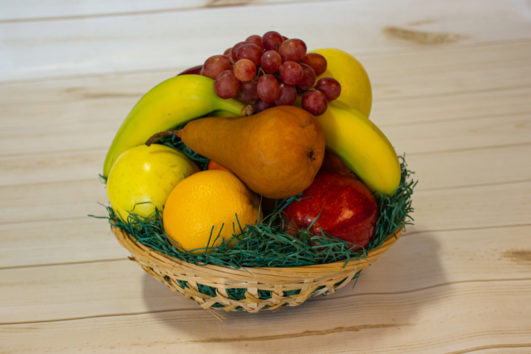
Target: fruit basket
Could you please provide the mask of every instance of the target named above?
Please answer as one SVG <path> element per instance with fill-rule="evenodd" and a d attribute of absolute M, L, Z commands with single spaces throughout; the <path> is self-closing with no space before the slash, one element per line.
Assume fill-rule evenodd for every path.
<path fill-rule="evenodd" d="M 285 306 L 298 306 L 311 297 L 331 294 L 346 285 L 358 276 L 362 270 L 372 263 L 395 243 L 403 231 L 398 230 L 388 237 L 382 245 L 369 251 L 365 257 L 347 262 L 339 261 L 331 263 L 295 267 L 257 268 L 246 267 L 237 269 L 212 265 L 195 265 L 163 254 L 136 241 L 128 234 L 117 228 L 112 229 L 119 243 L 133 255 L 130 259 L 136 262 L 149 274 L 164 284 L 173 291 L 196 302 L 204 309 L 221 309 L 227 312 L 232 311 L 258 312 L 264 310 L 276 310 Z M 231 289 L 237 296 L 230 293 Z"/>
<path fill-rule="evenodd" d="M 131 253 L 131 259 L 169 288 L 209 310 L 256 312 L 300 305 L 311 297 L 330 294 L 345 286 L 394 244 L 411 221 L 412 203 L 411 198 L 416 182 L 411 180 L 404 157 L 398 156 L 389 140 L 369 117 L 372 100 L 371 86 L 366 71 L 354 57 L 339 49 L 323 49 L 308 53 L 303 40 L 286 38 L 271 30 L 262 36 L 252 35 L 220 55 L 211 56 L 201 66 L 190 69 L 155 86 L 137 102 L 118 130 L 105 158 L 103 173 L 110 204 L 108 218 L 113 232 L 120 244 Z"/>

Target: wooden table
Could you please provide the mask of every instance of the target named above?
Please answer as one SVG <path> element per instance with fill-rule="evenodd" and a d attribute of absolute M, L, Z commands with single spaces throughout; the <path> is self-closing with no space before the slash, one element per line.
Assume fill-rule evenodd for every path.
<path fill-rule="evenodd" d="M 300 353 L 315 352 L 482 352 L 494 353 L 531 352 L 531 3 L 527 1 L 320 1 L 180 1 L 130 2 L 114 0 L 102 2 L 56 0 L 52 2 L 2 0 L 0 16 L 0 353 L 118 352 L 231 353 L 264 352 Z M 271 29 L 305 40 L 310 48 L 337 47 L 351 52 L 366 66 L 372 81 L 374 101 L 371 118 L 386 133 L 400 154 L 404 153 L 419 182 L 414 198 L 415 224 L 396 245 L 363 273 L 355 287 L 348 287 L 330 296 L 316 298 L 299 307 L 258 314 L 230 314 L 221 322 L 192 302 L 176 295 L 142 271 L 113 237 L 105 220 L 89 218 L 88 214 L 105 215 L 106 191 L 98 176 L 107 147 L 125 115 L 142 94 L 157 83 L 254 33 L 261 34 Z"/>

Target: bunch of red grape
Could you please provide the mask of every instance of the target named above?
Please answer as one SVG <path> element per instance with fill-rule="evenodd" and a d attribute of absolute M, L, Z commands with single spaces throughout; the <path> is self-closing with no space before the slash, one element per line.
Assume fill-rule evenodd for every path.
<path fill-rule="evenodd" d="M 262 36 L 252 35 L 245 40 L 226 50 L 223 55 L 215 55 L 208 58 L 202 66 L 201 74 L 209 77 L 215 80 L 214 88 L 217 95 L 222 98 L 235 98 L 253 105 L 255 113 L 276 105 L 292 105 L 297 103 L 299 98 L 301 107 L 315 115 L 319 115 L 325 112 L 329 101 L 336 99 L 342 90 L 338 81 L 329 77 L 320 78 L 316 83 L 316 77 L 325 72 L 327 65 L 326 59 L 322 55 L 315 53 L 307 53 L 306 43 L 300 39 L 289 39 L 274 31 L 269 31 Z"/>

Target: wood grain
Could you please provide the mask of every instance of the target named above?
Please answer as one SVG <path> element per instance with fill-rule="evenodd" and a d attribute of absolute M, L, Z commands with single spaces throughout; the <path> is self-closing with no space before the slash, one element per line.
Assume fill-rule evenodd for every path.
<path fill-rule="evenodd" d="M 518 353 L 530 351 L 531 235 L 531 20 L 529 3 L 523 0 L 438 2 L 415 0 L 394 4 L 366 1 L 303 1 L 289 0 L 169 2 L 77 1 L 54 0 L 45 4 L 31 0 L 5 1 L 0 16 L 0 265 L 0 353 L 115 352 L 278 353 L 416 353 Z M 306 40 L 309 48 L 338 47 L 353 53 L 364 64 L 372 81 L 374 102 L 371 118 L 386 134 L 400 154 L 404 153 L 419 182 L 414 196 L 415 222 L 393 248 L 362 273 L 355 287 L 347 287 L 330 296 L 312 299 L 300 307 L 255 315 L 230 313 L 223 323 L 146 275 L 118 244 L 105 221 L 87 215 L 105 215 L 106 191 L 98 176 L 106 150 L 123 118 L 143 93 L 161 81 L 252 34 L 274 29 Z"/>
<path fill-rule="evenodd" d="M 318 352 L 326 351 L 337 344 L 336 351 L 347 348 L 353 353 L 362 348 L 374 348 L 374 342 L 378 343 L 378 352 L 428 352 L 436 348 L 440 351 L 447 351 L 457 347 L 526 343 L 530 329 L 525 304 L 528 298 L 523 291 L 531 291 L 531 280 L 508 280 L 500 283 L 492 282 L 453 285 L 443 290 L 435 288 L 405 294 L 361 296 L 354 301 L 339 299 L 321 302 L 313 302 L 284 314 L 278 313 L 250 316 L 246 314 L 232 314 L 221 324 L 205 311 L 168 311 L 145 314 L 126 314 L 73 320 L 3 325 L 1 334 L 7 350 L 29 350 L 37 346 L 41 352 L 52 352 L 66 349 L 84 351 L 124 351 L 146 352 L 178 347 L 185 351 L 204 352 L 213 348 L 217 352 L 297 352 L 304 346 Z M 328 321 L 316 321 L 316 316 L 326 312 Z M 62 337 L 60 343 L 48 340 L 60 333 Z M 31 331 L 32 343 L 25 340 L 27 331 Z M 499 319 L 496 321 L 484 321 L 485 317 Z M 504 301 L 509 295 L 511 303 Z"/>
<path fill-rule="evenodd" d="M 417 41 L 415 36 L 391 35 L 387 28 L 404 28 L 409 31 L 422 31 L 420 36 L 439 36 L 443 32 L 464 39 L 453 43 L 437 43 L 444 46 L 457 46 L 467 43 L 502 41 L 526 38 L 525 33 L 530 33 L 531 27 L 523 10 L 527 4 L 521 0 L 504 0 L 485 6 L 481 0 L 470 0 L 465 5 L 456 0 L 444 5 L 432 2 L 427 7 L 422 0 L 414 0 L 403 4 L 405 11 L 390 11 L 389 6 L 362 1 L 310 2 L 304 4 L 292 3 L 275 6 L 246 6 L 209 8 L 196 11 L 142 12 L 128 16 L 116 16 L 110 5 L 109 13 L 87 18 L 68 18 L 49 21 L 9 22 L 0 24 L 0 30 L 6 43 L 17 42 L 17 50 L 7 52 L 0 63 L 0 77 L 2 81 L 40 77 L 53 77 L 83 73 L 111 73 L 162 68 L 189 67 L 205 61 L 205 56 L 223 52 L 227 47 L 244 39 L 241 29 L 252 25 L 253 33 L 261 34 L 273 28 L 292 37 L 302 37 L 306 39 L 310 48 L 339 47 L 362 56 L 366 53 L 403 52 L 419 49 L 426 45 Z M 510 20 L 500 21 L 499 12 L 505 13 Z M 260 13 L 260 20 L 251 20 L 253 13 Z M 324 34 L 321 28 L 326 28 L 326 33 L 335 33 L 334 37 Z M 137 43 L 142 43 L 142 50 L 138 50 Z M 481 7 L 481 17 L 476 15 Z M 227 18 L 232 22 L 227 26 Z M 293 22 L 294 15 L 298 21 Z"/>
<path fill-rule="evenodd" d="M 44 7 L 40 2 L 33 0 L 21 0 L 11 4 L 3 11 L 0 21 L 6 23 L 63 20 L 70 19 L 80 19 L 98 17 L 123 16 L 128 16 L 142 14 L 168 13 L 220 7 L 232 7 L 250 5 L 270 5 L 292 3 L 308 3 L 313 0 L 192 0 L 181 0 L 178 2 L 163 0 L 157 0 L 148 2 L 138 1 L 130 1 L 126 3 L 118 0 L 110 1 L 91 1 L 86 3 L 74 2 L 62 0 L 56 0 L 49 2 Z"/>

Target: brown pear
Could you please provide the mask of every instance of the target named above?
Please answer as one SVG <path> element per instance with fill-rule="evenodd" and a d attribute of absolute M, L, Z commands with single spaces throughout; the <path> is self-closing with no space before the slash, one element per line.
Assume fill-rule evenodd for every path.
<path fill-rule="evenodd" d="M 235 174 L 252 190 L 269 198 L 286 198 L 299 194 L 310 186 L 323 161 L 325 146 L 323 130 L 318 120 L 305 110 L 294 106 L 276 106 L 251 116 L 238 118 L 213 117 L 201 118 L 190 122 L 176 133 L 187 146 L 198 153 L 223 165 Z"/>

